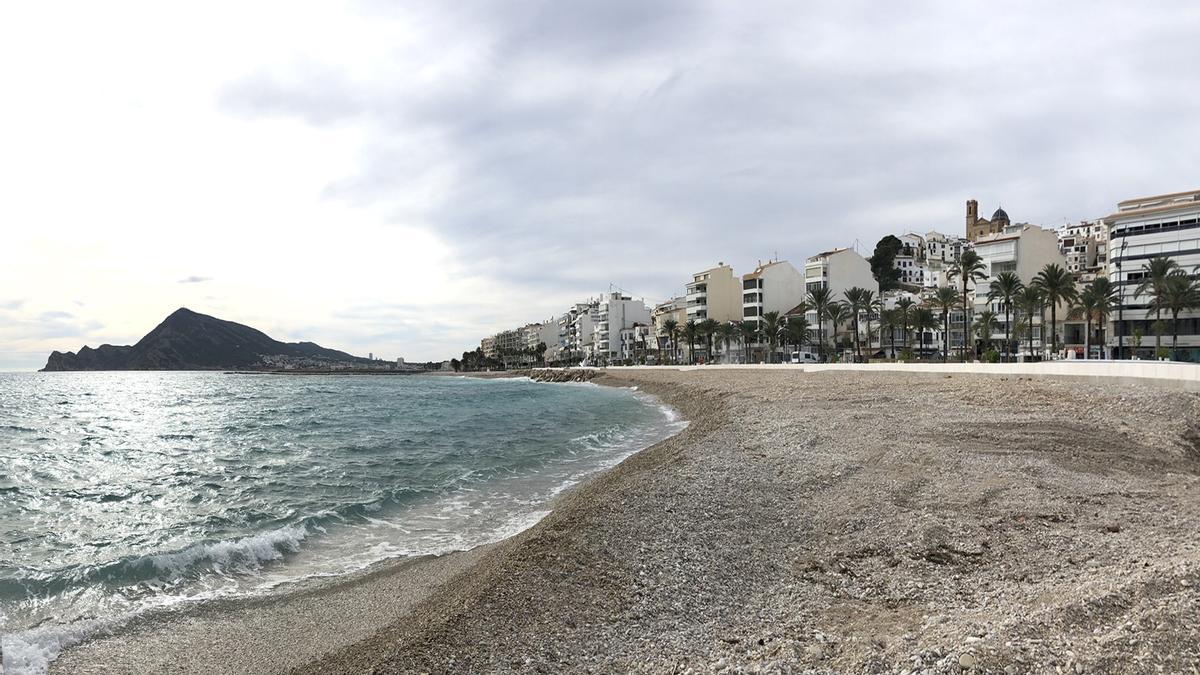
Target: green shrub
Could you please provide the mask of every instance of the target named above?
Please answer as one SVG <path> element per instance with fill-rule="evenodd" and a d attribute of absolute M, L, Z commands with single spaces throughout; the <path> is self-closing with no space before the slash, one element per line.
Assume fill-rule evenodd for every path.
<path fill-rule="evenodd" d="M 1000 363 L 1000 353 L 994 349 L 990 349 L 984 353 L 983 358 L 984 362 L 989 363 Z"/>

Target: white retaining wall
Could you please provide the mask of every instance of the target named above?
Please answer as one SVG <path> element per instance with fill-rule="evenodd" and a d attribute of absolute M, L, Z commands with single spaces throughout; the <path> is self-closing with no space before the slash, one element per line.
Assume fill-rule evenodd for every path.
<path fill-rule="evenodd" d="M 1063 378 L 1100 379 L 1131 383 L 1153 384 L 1192 391 L 1200 391 L 1200 365 L 1194 364 L 1159 361 L 1142 361 L 1063 360 L 1059 361 L 1024 363 L 924 363 L 822 364 L 729 364 L 682 366 L 641 366 L 609 367 L 608 370 L 648 370 L 661 369 L 685 371 L 695 370 L 748 369 L 781 370 L 817 373 L 832 371 L 894 372 L 940 374 L 973 374 L 999 376 L 1049 376 Z"/>

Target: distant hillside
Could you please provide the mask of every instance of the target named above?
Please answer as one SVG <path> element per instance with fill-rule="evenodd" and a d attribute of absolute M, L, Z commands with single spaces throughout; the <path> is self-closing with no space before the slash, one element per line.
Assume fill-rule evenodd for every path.
<path fill-rule="evenodd" d="M 43 371 L 124 370 L 294 369 L 340 369 L 371 366 L 380 363 L 323 347 L 310 342 L 290 343 L 280 342 L 253 328 L 181 308 L 174 312 L 133 346 L 103 345 L 96 349 L 85 346 L 78 353 L 53 351 Z"/>

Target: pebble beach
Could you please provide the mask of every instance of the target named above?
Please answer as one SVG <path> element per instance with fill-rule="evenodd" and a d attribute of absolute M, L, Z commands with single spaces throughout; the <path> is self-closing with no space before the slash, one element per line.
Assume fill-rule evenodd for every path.
<path fill-rule="evenodd" d="M 366 672 L 1191 672 L 1200 667 L 1200 458 L 1196 443 L 1200 409 L 1196 395 L 1138 385 L 1032 378 L 770 370 L 612 370 L 593 380 L 610 386 L 635 386 L 678 410 L 691 426 L 559 497 L 552 512 L 534 527 L 494 545 L 332 584 L 316 602 L 295 598 L 216 609 L 94 640 L 63 654 L 53 672 L 213 672 L 213 664 L 246 665 L 245 672 L 359 673 Z M 217 662 L 206 636 L 231 627 L 241 657 Z M 258 637 L 290 625 L 289 647 Z M 155 650 L 168 654 L 157 661 L 136 661 Z"/>

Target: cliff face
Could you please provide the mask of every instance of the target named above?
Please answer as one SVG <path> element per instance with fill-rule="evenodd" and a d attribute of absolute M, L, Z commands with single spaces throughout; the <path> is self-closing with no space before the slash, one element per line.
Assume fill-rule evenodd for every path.
<path fill-rule="evenodd" d="M 251 327 L 205 315 L 181 307 L 133 346 L 103 345 L 95 350 L 85 346 L 77 352 L 52 352 L 43 371 L 106 370 L 185 370 L 269 368 L 290 365 L 300 367 L 320 367 L 338 364 L 365 364 L 370 362 L 343 352 L 324 348 L 310 342 L 292 343 L 279 342 Z"/>

